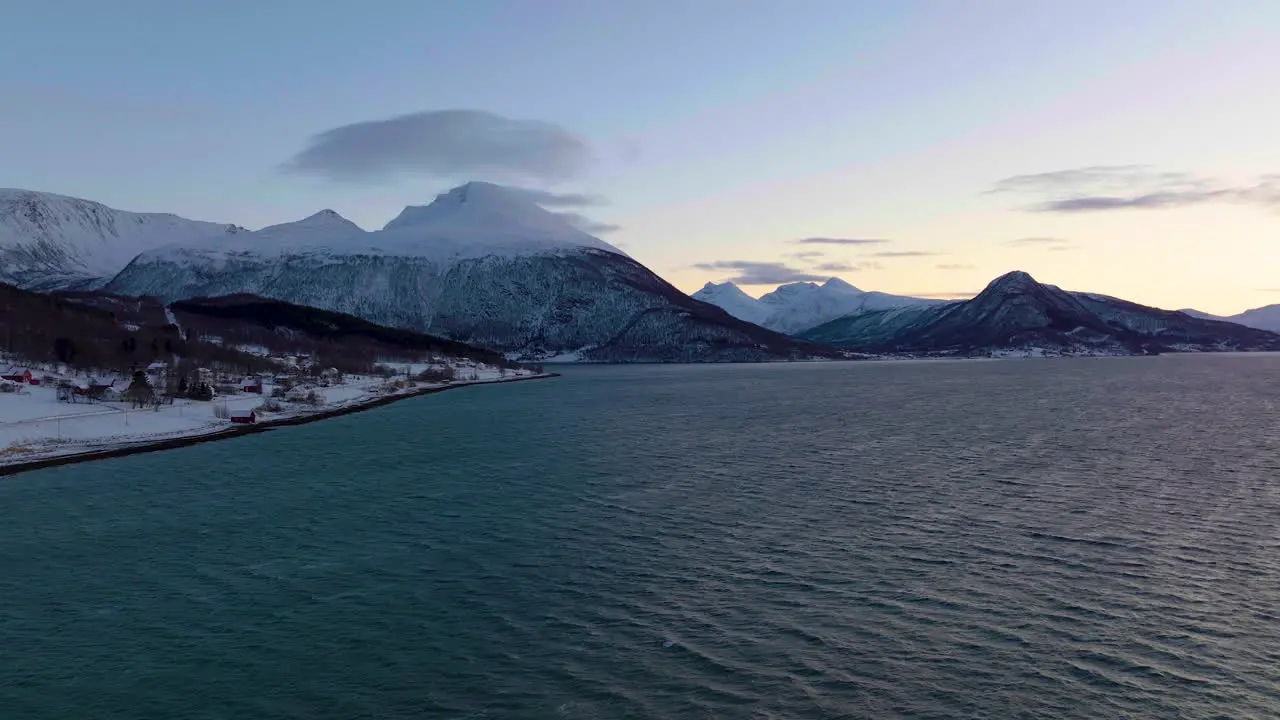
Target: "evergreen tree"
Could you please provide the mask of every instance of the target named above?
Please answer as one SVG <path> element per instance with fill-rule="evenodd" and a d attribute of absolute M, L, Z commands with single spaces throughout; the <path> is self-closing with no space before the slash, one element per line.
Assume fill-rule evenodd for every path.
<path fill-rule="evenodd" d="M 70 364 L 77 354 L 77 349 L 75 344 L 70 338 L 64 337 L 56 337 L 54 344 L 54 351 L 55 355 L 59 361 L 66 364 Z"/>
<path fill-rule="evenodd" d="M 182 376 L 179 381 L 178 386 L 178 394 L 184 396 L 187 394 L 189 387 L 187 379 L 185 376 Z"/>

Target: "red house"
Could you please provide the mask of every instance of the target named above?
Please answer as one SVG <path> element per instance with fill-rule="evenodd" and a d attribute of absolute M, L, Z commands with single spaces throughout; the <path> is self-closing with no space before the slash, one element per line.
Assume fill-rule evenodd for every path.
<path fill-rule="evenodd" d="M 246 379 L 241 384 L 241 392 L 261 394 L 262 392 L 262 382 L 258 379 Z"/>
<path fill-rule="evenodd" d="M 30 370 L 22 367 L 13 366 L 2 375 L 0 375 L 0 379 L 8 380 L 19 383 L 28 384 L 38 384 L 38 380 L 35 380 Z"/>
<path fill-rule="evenodd" d="M 238 410 L 232 412 L 230 416 L 230 422 L 237 424 L 254 424 L 256 421 L 256 415 L 254 411 L 250 410 Z"/>

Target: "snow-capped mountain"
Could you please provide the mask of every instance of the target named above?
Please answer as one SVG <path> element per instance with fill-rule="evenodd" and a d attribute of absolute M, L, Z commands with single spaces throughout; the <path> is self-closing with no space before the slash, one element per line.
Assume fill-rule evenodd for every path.
<path fill-rule="evenodd" d="M 760 300 L 749 295 L 732 282 L 717 283 L 709 282 L 690 296 L 696 299 L 720 307 L 733 317 L 762 326 L 769 314 L 770 309 L 763 305 Z"/>
<path fill-rule="evenodd" d="M 951 355 L 971 355 L 1007 351 L 1047 352 L 1051 354 L 1131 354 L 1167 351 L 1252 350 L 1280 350 L 1280 335 L 1223 322 L 1193 318 L 1180 312 L 1160 310 L 1097 294 L 1065 291 L 1057 287 L 1038 283 L 1026 272 L 1012 272 L 994 280 L 974 299 L 932 306 L 902 308 L 843 317 L 808 331 L 801 337 L 866 352 Z"/>
<path fill-rule="evenodd" d="M 757 299 L 751 297 L 731 282 L 718 284 L 709 283 L 691 297 L 719 306 L 734 316 L 789 335 L 796 335 L 838 317 L 900 307 L 937 305 L 942 301 L 894 295 L 872 291 L 863 291 L 840 279 L 832 277 L 822 284 L 811 282 L 797 282 L 782 285 Z"/>
<path fill-rule="evenodd" d="M 1280 332 L 1280 304 L 1273 304 L 1267 306 L 1251 309 L 1232 316 L 1218 316 L 1191 309 L 1180 310 L 1185 314 L 1202 319 L 1230 322 L 1254 328 L 1276 332 Z"/>
<path fill-rule="evenodd" d="M 100 286 L 123 268 L 139 253 L 174 242 L 209 242 L 245 231 L 233 225 L 188 220 L 171 214 L 124 212 L 95 202 L 49 193 L 0 188 L 0 281 L 35 290 L 88 289 Z"/>
<path fill-rule="evenodd" d="M 573 353 L 585 360 L 757 360 L 831 355 L 834 351 L 794 340 L 733 318 L 717 308 L 691 299 L 618 249 L 574 227 L 570 221 L 529 201 L 528 195 L 488 183 L 471 182 L 439 195 L 430 205 L 407 208 L 381 230 L 367 232 L 328 210 L 300 221 L 207 242 L 184 243 L 142 253 L 106 286 L 108 291 L 125 295 L 152 295 L 168 301 L 245 293 L 351 314 L 382 324 L 438 334 L 532 359 Z"/>

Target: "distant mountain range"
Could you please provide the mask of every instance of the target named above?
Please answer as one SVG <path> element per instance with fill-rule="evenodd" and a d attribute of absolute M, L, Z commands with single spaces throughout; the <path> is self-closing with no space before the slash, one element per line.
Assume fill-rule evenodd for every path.
<path fill-rule="evenodd" d="M 1232 316 L 1218 316 L 1191 309 L 1185 309 L 1180 312 L 1202 319 L 1226 321 L 1258 329 L 1280 332 L 1280 304 L 1273 304 L 1249 310 Z"/>
<path fill-rule="evenodd" d="M 154 296 L 166 303 L 191 298 L 247 294 L 350 314 L 384 325 L 431 333 L 531 360 L 555 357 L 588 361 L 754 361 L 834 357 L 839 352 L 774 332 L 732 316 L 714 306 L 692 299 L 618 249 L 578 229 L 564 216 L 543 209 L 524 192 L 475 181 L 443 193 L 428 205 L 409 207 L 379 231 L 365 231 L 331 210 L 254 232 L 233 225 L 193 222 L 175 216 L 129 213 L 84 200 L 24 190 L 0 193 L 0 280 L 38 290 L 100 289 L 123 296 Z"/>
<path fill-rule="evenodd" d="M 731 315 L 776 331 L 792 335 L 798 335 L 809 329 L 842 316 L 906 307 L 921 307 L 943 304 L 938 300 L 894 295 L 872 291 L 863 291 L 834 276 L 821 285 L 811 282 L 799 282 L 782 285 L 757 299 L 747 294 L 732 282 L 708 283 L 691 297 L 719 306 Z"/>
<path fill-rule="evenodd" d="M 1194 317 L 1181 312 L 1161 310 L 1098 294 L 1065 291 L 1054 286 L 1038 283 L 1026 272 L 1012 272 L 994 280 L 972 300 L 907 307 L 843 316 L 800 334 L 805 339 L 866 353 L 928 355 L 978 355 L 1018 352 L 1030 355 L 1095 355 L 1140 354 L 1181 351 L 1280 350 L 1280 335 L 1228 322 Z"/>
<path fill-rule="evenodd" d="M 429 205 L 409 207 L 379 231 L 366 231 L 329 209 L 295 222 L 250 231 L 235 225 L 192 221 L 172 215 L 122 212 L 87 200 L 20 190 L 0 190 L 0 282 L 41 291 L 155 298 L 164 304 L 195 298 L 250 296 L 353 315 L 381 325 L 432 334 L 527 360 L 557 359 L 596 362 L 761 361 L 836 358 L 858 354 L 963 355 L 1011 352 L 1030 354 L 1106 354 L 1175 351 L 1280 349 L 1280 336 L 1257 328 L 1276 328 L 1276 305 L 1225 319 L 1155 309 L 1100 295 L 1064 291 L 1017 272 L 1000 277 L 972 301 L 950 302 L 863 291 L 839 279 L 786 284 L 757 299 L 730 283 L 709 283 L 690 298 L 619 249 L 579 229 L 567 216 L 541 208 L 529 192 L 473 181 L 441 194 Z M 241 312 L 252 313 L 268 305 L 240 303 Z"/>

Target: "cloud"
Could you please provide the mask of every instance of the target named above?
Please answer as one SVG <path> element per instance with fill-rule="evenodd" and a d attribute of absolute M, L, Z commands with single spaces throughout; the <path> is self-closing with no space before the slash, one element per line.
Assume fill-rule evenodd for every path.
<path fill-rule="evenodd" d="M 1032 237 L 1026 237 L 1005 241 L 1003 244 L 1014 247 L 1039 248 L 1049 251 L 1065 251 L 1075 249 L 1076 245 L 1067 240 L 1060 238 L 1045 236 L 1034 236 Z"/>
<path fill-rule="evenodd" d="M 844 262 L 828 262 L 816 265 L 814 269 L 826 272 L 849 272 L 862 270 L 864 267 Z"/>
<path fill-rule="evenodd" d="M 614 224 L 601 222 L 593 220 L 583 215 L 571 212 L 558 212 L 554 214 L 564 219 L 578 229 L 591 234 L 602 234 L 614 232 L 621 230 L 621 226 Z"/>
<path fill-rule="evenodd" d="M 817 251 L 811 250 L 809 251 L 802 251 L 789 254 L 788 257 L 799 260 L 810 260 L 827 255 L 825 251 Z"/>
<path fill-rule="evenodd" d="M 843 238 L 817 237 L 811 237 L 791 241 L 792 244 L 811 245 L 832 245 L 853 246 L 875 244 L 882 244 L 890 241 L 883 239 Z"/>
<path fill-rule="evenodd" d="M 872 253 L 871 256 L 885 258 L 927 257 L 940 255 L 941 253 L 928 252 L 922 251 L 887 251 Z"/>
<path fill-rule="evenodd" d="M 283 164 L 282 171 L 314 175 L 337 181 L 357 183 L 379 183 L 405 176 L 423 175 L 452 179 L 470 179 L 478 175 L 493 176 L 499 179 L 528 179 L 551 182 L 568 179 L 579 174 L 594 158 L 585 142 L 559 126 L 542 121 L 513 119 L 480 110 L 455 109 L 414 113 L 387 119 L 356 123 L 327 130 L 312 137 L 307 147 Z"/>
<path fill-rule="evenodd" d="M 763 262 L 730 260 L 694 264 L 694 268 L 707 271 L 730 271 L 736 273 L 729 280 L 740 285 L 772 285 L 793 282 L 826 280 L 827 276 L 815 275 L 779 262 Z"/>
<path fill-rule="evenodd" d="M 975 266 L 964 264 L 940 264 L 935 267 L 942 270 L 968 270 L 975 269 Z"/>
<path fill-rule="evenodd" d="M 1229 185 L 1210 178 L 1183 172 L 1162 172 L 1140 165 L 1096 166 L 1009 177 L 998 181 L 988 193 L 1011 193 L 1039 196 L 1039 200 L 1024 208 L 1033 212 L 1074 213 L 1145 209 L 1170 209 L 1220 202 L 1230 202 L 1280 207 L 1280 175 L 1261 175 L 1250 185 Z"/>
<path fill-rule="evenodd" d="M 1005 245 L 1018 246 L 1030 246 L 1065 243 L 1066 241 L 1060 238 L 1045 236 L 1035 236 L 1031 237 L 1026 237 L 1005 241 Z"/>
<path fill-rule="evenodd" d="M 505 189 L 521 196 L 529 201 L 548 208 L 557 207 L 579 207 L 603 205 L 607 201 L 600 196 L 577 193 L 559 193 L 537 189 L 506 186 Z"/>

